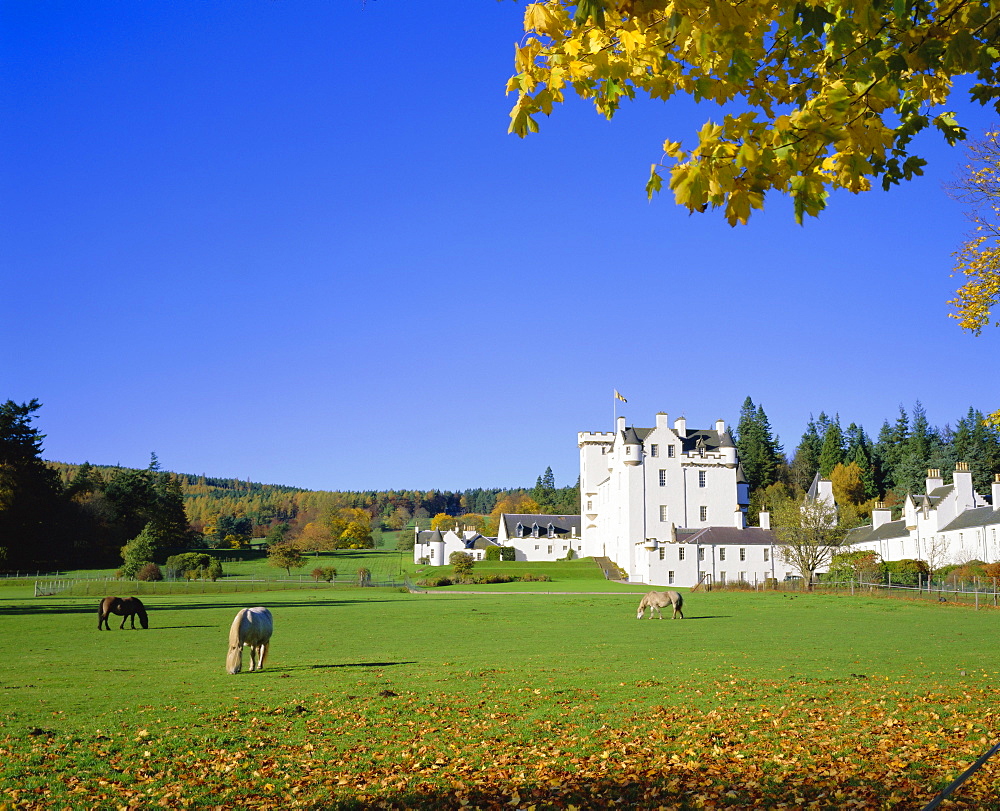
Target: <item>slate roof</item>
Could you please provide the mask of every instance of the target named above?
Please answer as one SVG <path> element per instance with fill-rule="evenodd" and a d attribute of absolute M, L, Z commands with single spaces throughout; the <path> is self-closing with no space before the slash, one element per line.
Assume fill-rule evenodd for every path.
<path fill-rule="evenodd" d="M 694 429 L 681 438 L 682 450 L 685 454 L 696 451 L 702 446 L 706 452 L 715 452 L 721 447 L 728 447 L 733 443 L 730 436 L 728 446 L 724 441 L 729 432 L 723 431 L 721 436 L 716 430 L 700 429 Z"/>
<path fill-rule="evenodd" d="M 1000 524 L 1000 512 L 988 506 L 965 510 L 946 526 L 942 528 L 941 532 L 971 528 L 980 528 L 985 525 Z"/>
<path fill-rule="evenodd" d="M 424 530 L 418 532 L 417 539 L 417 544 L 424 544 L 434 542 L 443 541 L 443 536 L 440 530 Z"/>
<path fill-rule="evenodd" d="M 845 543 L 849 544 L 870 541 L 909 537 L 909 532 L 906 527 L 904 519 L 887 522 L 874 529 L 870 524 L 850 530 L 846 535 Z"/>
<path fill-rule="evenodd" d="M 501 519 L 505 525 L 507 538 L 516 538 L 518 522 L 522 525 L 527 535 L 530 535 L 533 525 L 537 522 L 540 535 L 547 534 L 548 523 L 551 523 L 557 536 L 570 534 L 574 528 L 578 537 L 581 533 L 581 516 L 577 515 L 518 514 L 502 514 Z"/>
<path fill-rule="evenodd" d="M 772 530 L 763 529 L 758 527 L 750 527 L 741 529 L 736 527 L 714 526 L 697 530 L 677 531 L 677 538 L 679 542 L 721 545 L 771 545 L 777 543 L 777 539 Z"/>

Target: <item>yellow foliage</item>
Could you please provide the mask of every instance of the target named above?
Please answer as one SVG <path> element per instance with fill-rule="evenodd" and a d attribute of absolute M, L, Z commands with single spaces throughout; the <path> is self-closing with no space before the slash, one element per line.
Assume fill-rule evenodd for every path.
<path fill-rule="evenodd" d="M 592 102 L 599 113 L 611 119 L 624 99 L 640 93 L 665 101 L 678 91 L 723 105 L 735 100 L 752 112 L 707 122 L 693 148 L 685 152 L 678 141 L 666 139 L 663 152 L 676 202 L 694 211 L 723 206 L 729 223 L 746 222 L 752 210 L 762 208 L 765 193 L 773 189 L 793 196 L 797 220 L 820 212 L 832 187 L 865 192 L 877 176 L 884 187 L 919 174 L 922 161 L 906 154 L 915 133 L 934 125 L 951 144 L 965 136 L 951 115 L 928 116 L 930 109 L 949 100 L 954 77 L 993 70 L 1000 60 L 995 44 L 1000 38 L 1000 21 L 995 2 L 910 5 L 904 21 L 897 18 L 893 4 L 875 5 L 865 0 L 775 4 L 772 0 L 713 3 L 687 0 L 547 0 L 527 5 L 524 18 L 525 39 L 516 52 L 516 74 L 507 90 L 519 94 L 511 113 L 510 131 L 522 137 L 538 130 L 537 113 L 549 114 L 565 86 Z M 649 194 L 658 192 L 660 172 L 654 170 L 646 187 Z M 989 91 L 974 85 L 972 93 Z"/>

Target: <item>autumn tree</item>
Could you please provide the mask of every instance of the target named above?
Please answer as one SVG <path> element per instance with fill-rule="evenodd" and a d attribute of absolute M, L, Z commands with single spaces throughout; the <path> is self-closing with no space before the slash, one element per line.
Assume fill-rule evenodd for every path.
<path fill-rule="evenodd" d="M 268 553 L 269 563 L 277 568 L 284 568 L 290 577 L 290 568 L 299 568 L 305 565 L 305 559 L 300 549 L 288 542 L 283 542 L 270 546 Z"/>
<path fill-rule="evenodd" d="M 807 498 L 801 501 L 788 500 L 778 505 L 774 512 L 773 523 L 780 558 L 796 569 L 811 589 L 815 572 L 829 564 L 833 555 L 840 549 L 846 534 L 843 529 L 837 527 L 837 509 L 824 500 Z"/>
<path fill-rule="evenodd" d="M 951 194 L 968 205 L 968 214 L 974 230 L 956 254 L 954 273 L 963 276 L 966 282 L 958 289 L 956 298 L 950 302 L 956 310 L 950 316 L 959 320 L 960 327 L 977 335 L 991 322 L 993 308 L 1000 299 L 1000 129 L 991 129 L 981 140 L 971 143 L 968 149 L 968 162 L 958 180 L 949 186 Z M 993 321 L 993 326 L 1000 326 L 1000 321 Z"/>
<path fill-rule="evenodd" d="M 973 101 L 999 106 L 1000 20 L 995 2 L 899 0 L 893 4 L 836 0 L 819 4 L 749 0 L 739 3 L 681 3 L 676 0 L 546 0 L 525 7 L 524 37 L 515 49 L 515 74 L 508 82 L 508 91 L 517 93 L 509 130 L 522 137 L 538 130 L 538 114 L 548 115 L 570 92 L 592 101 L 599 113 L 610 119 L 624 101 L 643 94 L 663 102 L 678 94 L 723 105 L 722 122 L 708 121 L 687 148 L 671 133 L 663 144 L 664 159 L 653 163 L 646 190 L 651 197 L 667 182 L 677 203 L 693 211 L 722 207 L 728 223 L 746 222 L 754 209 L 762 209 L 768 190 L 791 195 L 796 219 L 820 213 L 832 188 L 861 193 L 878 180 L 884 188 L 922 173 L 925 161 L 911 152 L 911 141 L 921 131 L 934 127 L 950 145 L 964 138 L 965 131 L 949 112 L 937 112 L 949 99 L 957 76 L 976 75 L 968 90 Z"/>
<path fill-rule="evenodd" d="M 358 549 L 373 548 L 374 546 L 370 525 L 366 522 L 354 521 L 350 521 L 347 525 L 341 535 L 337 545 L 340 548 Z"/>
<path fill-rule="evenodd" d="M 858 505 L 866 500 L 865 487 L 861 469 L 856 463 L 852 462 L 846 465 L 837 463 L 829 475 L 836 504 L 847 504 Z"/>

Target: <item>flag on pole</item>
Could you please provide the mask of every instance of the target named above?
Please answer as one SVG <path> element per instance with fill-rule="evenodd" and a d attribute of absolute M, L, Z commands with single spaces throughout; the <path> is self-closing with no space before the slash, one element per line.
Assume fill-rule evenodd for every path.
<path fill-rule="evenodd" d="M 627 403 L 627 400 L 619 393 L 617 389 L 614 390 L 614 395 L 616 399 L 622 401 L 623 403 Z"/>

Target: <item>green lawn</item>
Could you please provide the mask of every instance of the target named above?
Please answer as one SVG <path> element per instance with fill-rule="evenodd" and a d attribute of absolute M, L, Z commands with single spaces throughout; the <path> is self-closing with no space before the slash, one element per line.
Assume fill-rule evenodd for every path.
<path fill-rule="evenodd" d="M 999 666 L 994 641 L 1000 611 L 857 596 L 732 592 L 686 595 L 685 621 L 635 620 L 638 593 L 402 593 L 387 589 L 308 589 L 275 593 L 145 595 L 151 629 L 97 631 L 96 598 L 65 596 L 34 598 L 26 587 L 0 588 L 0 616 L 6 653 L 0 681 L 0 807 L 256 807 L 531 807 L 734 807 L 919 807 L 998 739 Z M 238 607 L 259 604 L 270 607 L 276 619 L 272 655 L 263 673 L 225 674 L 226 631 Z M 958 793 L 958 808 L 999 808 L 1000 769 L 990 764 Z M 602 582 L 578 575 L 587 592 Z"/>

